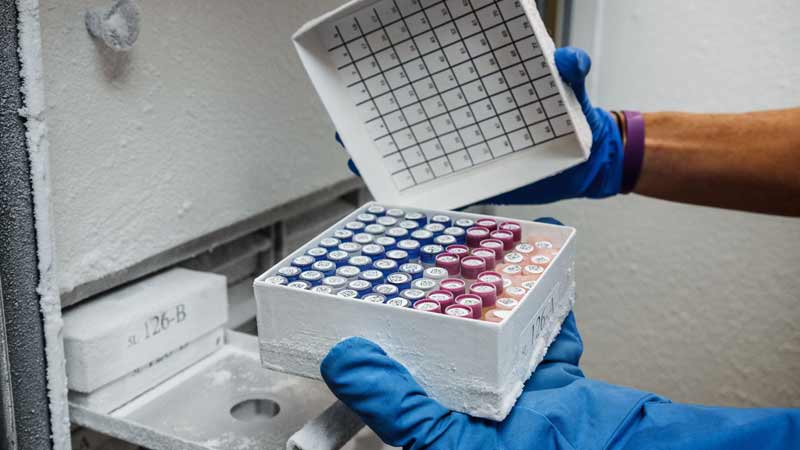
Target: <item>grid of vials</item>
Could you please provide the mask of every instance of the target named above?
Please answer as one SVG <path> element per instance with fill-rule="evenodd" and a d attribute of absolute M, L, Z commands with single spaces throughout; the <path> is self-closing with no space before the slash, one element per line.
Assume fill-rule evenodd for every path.
<path fill-rule="evenodd" d="M 419 212 L 373 205 L 363 213 L 317 242 L 302 255 L 292 259 L 289 265 L 278 268 L 276 274 L 266 279 L 266 283 L 402 308 L 498 323 L 503 321 L 535 285 L 560 250 L 560 243 L 532 236 L 523 236 L 523 227 L 516 221 L 500 221 L 488 217 L 475 220 L 438 214 L 429 217 Z"/>
<path fill-rule="evenodd" d="M 522 5 L 516 0 L 382 0 L 322 28 L 322 40 L 364 124 L 397 188 L 401 191 L 433 181 L 440 177 L 516 153 L 573 133 L 574 129 L 545 58 Z"/>

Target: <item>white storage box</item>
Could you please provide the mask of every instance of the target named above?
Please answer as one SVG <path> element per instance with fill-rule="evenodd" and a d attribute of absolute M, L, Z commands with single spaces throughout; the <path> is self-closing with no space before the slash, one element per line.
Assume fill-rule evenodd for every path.
<path fill-rule="evenodd" d="M 258 309 L 257 316 L 260 352 L 263 366 L 273 370 L 320 379 L 319 364 L 332 346 L 349 336 L 361 336 L 380 344 L 387 353 L 405 365 L 429 394 L 450 409 L 489 419 L 502 420 L 507 415 L 532 371 L 541 360 L 576 299 L 573 271 L 575 229 L 512 219 L 522 225 L 523 236 L 554 242 L 561 249 L 509 316 L 499 323 L 473 320 L 325 294 L 270 283 L 266 280 L 276 275 L 279 268 L 287 265 L 365 211 L 375 203 L 370 203 L 355 211 L 258 278 L 254 284 Z M 455 219 L 466 218 L 474 220 L 483 217 L 465 213 L 408 208 L 428 215 L 445 214 Z"/>
<path fill-rule="evenodd" d="M 592 140 L 590 130 L 572 91 L 562 83 L 554 62 L 554 45 L 540 18 L 533 0 L 443 0 L 355 0 L 303 26 L 293 37 L 297 51 L 325 107 L 374 197 L 381 202 L 449 209 L 464 206 L 553 175 L 587 159 Z M 496 181 L 490 187 L 481 182 L 488 178 Z"/>

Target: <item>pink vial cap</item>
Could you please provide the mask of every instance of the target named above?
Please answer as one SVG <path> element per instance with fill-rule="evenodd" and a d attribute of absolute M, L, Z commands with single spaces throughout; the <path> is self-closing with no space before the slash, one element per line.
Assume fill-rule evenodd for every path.
<path fill-rule="evenodd" d="M 458 275 L 460 272 L 460 260 L 459 256 L 448 253 L 441 253 L 435 257 L 435 262 L 437 267 L 441 267 L 447 271 L 449 275 Z"/>
<path fill-rule="evenodd" d="M 440 281 L 440 286 L 441 290 L 449 291 L 455 298 L 459 295 L 465 294 L 466 290 L 466 283 L 460 279 L 451 278 Z"/>
<path fill-rule="evenodd" d="M 431 300 L 423 299 L 414 303 L 413 308 L 419 310 L 427 312 L 438 313 L 442 313 L 441 305 L 437 302 Z"/>
<path fill-rule="evenodd" d="M 487 228 L 479 226 L 475 226 L 467 229 L 466 236 L 466 240 L 467 246 L 473 248 L 478 247 L 481 241 L 485 239 L 489 238 L 490 230 Z"/>
<path fill-rule="evenodd" d="M 445 290 L 438 290 L 432 292 L 428 294 L 427 299 L 430 300 L 435 301 L 440 304 L 443 309 L 455 303 L 455 297 L 452 292 Z"/>
<path fill-rule="evenodd" d="M 485 260 L 486 264 L 486 270 L 493 270 L 496 265 L 496 253 L 491 249 L 481 247 L 472 250 L 471 255 L 479 257 Z"/>
<path fill-rule="evenodd" d="M 496 272 L 492 271 L 487 271 L 480 274 L 477 279 L 481 282 L 488 283 L 494 285 L 498 293 L 502 292 L 504 288 L 504 283 L 502 275 Z"/>
<path fill-rule="evenodd" d="M 494 251 L 496 260 L 502 260 L 504 255 L 505 243 L 499 239 L 489 238 L 481 241 L 479 247 L 490 249 Z"/>
<path fill-rule="evenodd" d="M 496 302 L 498 292 L 495 286 L 491 283 L 477 282 L 472 285 L 470 289 L 470 293 L 479 296 L 482 300 L 483 307 L 493 307 Z"/>
<path fill-rule="evenodd" d="M 497 221 L 491 218 L 481 218 L 476 221 L 476 225 L 487 228 L 491 231 L 496 230 L 498 226 L 498 225 Z"/>
<path fill-rule="evenodd" d="M 473 314 L 472 318 L 476 319 L 480 319 L 482 315 L 482 310 L 483 306 L 481 297 L 473 294 L 463 294 L 456 297 L 455 302 L 458 305 L 464 306 L 470 308 Z"/>
<path fill-rule="evenodd" d="M 498 230 L 490 233 L 491 238 L 500 240 L 503 244 L 503 248 L 505 251 L 509 251 L 513 249 L 515 244 L 514 239 L 513 233 L 509 231 L 502 230 Z"/>
<path fill-rule="evenodd" d="M 522 239 L 522 226 L 517 222 L 510 221 L 499 224 L 498 229 L 502 230 L 509 231 L 513 234 L 515 242 L 520 242 Z"/>
<path fill-rule="evenodd" d="M 475 256 L 467 256 L 461 259 L 461 273 L 463 278 L 471 280 L 477 279 L 477 276 L 481 273 L 487 270 L 487 266 L 486 261 L 482 258 Z"/>
<path fill-rule="evenodd" d="M 446 248 L 446 252 L 458 256 L 460 260 L 460 258 L 469 254 L 469 249 L 466 245 L 455 244 L 454 245 L 450 245 Z"/>
<path fill-rule="evenodd" d="M 450 316 L 459 317 L 467 319 L 473 319 L 473 312 L 470 308 L 460 305 L 455 304 L 448 306 L 445 310 L 445 314 Z"/>

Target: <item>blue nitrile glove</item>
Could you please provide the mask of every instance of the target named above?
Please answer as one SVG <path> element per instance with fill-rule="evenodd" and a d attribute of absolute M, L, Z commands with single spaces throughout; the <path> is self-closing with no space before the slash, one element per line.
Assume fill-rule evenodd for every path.
<path fill-rule="evenodd" d="M 590 156 L 588 160 L 563 172 L 548 178 L 480 202 L 484 204 L 537 204 L 553 202 L 559 200 L 584 197 L 593 198 L 604 198 L 618 194 L 621 190 L 623 161 L 623 146 L 616 121 L 608 112 L 592 106 L 585 89 L 585 79 L 591 67 L 591 59 L 585 51 L 570 46 L 555 50 L 555 62 L 563 80 L 572 87 L 591 128 L 593 140 Z M 348 166 L 356 175 L 360 175 L 352 160 L 348 160 Z M 344 146 L 337 132 L 335 140 Z"/>
<path fill-rule="evenodd" d="M 480 419 L 448 410 L 434 400 L 430 399 L 405 368 L 386 354 L 379 346 L 363 338 L 352 337 L 334 346 L 320 365 L 323 378 L 335 395 L 352 409 L 387 444 L 408 449 L 508 450 L 595 449 L 671 449 L 675 450 L 718 449 L 800 449 L 800 409 L 744 409 L 675 404 L 656 395 L 585 378 L 578 365 L 582 350 L 582 343 L 572 312 L 562 325 L 561 332 L 526 385 L 514 408 L 503 422 Z"/>

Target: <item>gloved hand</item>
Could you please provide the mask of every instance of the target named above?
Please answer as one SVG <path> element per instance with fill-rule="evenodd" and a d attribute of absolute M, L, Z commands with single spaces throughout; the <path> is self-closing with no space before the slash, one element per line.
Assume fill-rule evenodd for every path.
<path fill-rule="evenodd" d="M 573 89 L 591 128 L 593 140 L 590 157 L 587 161 L 548 178 L 480 202 L 484 204 L 542 204 L 564 199 L 585 197 L 592 198 L 603 198 L 618 194 L 621 190 L 623 161 L 623 146 L 616 122 L 608 112 L 592 106 L 585 89 L 585 79 L 591 67 L 590 57 L 583 50 L 571 47 L 556 49 L 555 61 L 562 78 Z M 356 175 L 360 175 L 352 160 L 348 160 L 348 166 Z M 343 145 L 337 132 L 336 141 Z"/>
<path fill-rule="evenodd" d="M 355 337 L 347 339 L 333 347 L 320 365 L 323 378 L 334 394 L 360 416 L 367 425 L 387 444 L 413 450 L 430 449 L 486 450 L 491 449 L 547 450 L 556 449 L 773 449 L 800 448 L 800 410 L 784 409 L 738 409 L 675 404 L 656 395 L 585 378 L 578 365 L 582 350 L 582 341 L 577 329 L 574 316 L 570 313 L 542 362 L 527 383 L 515 406 L 503 422 L 480 419 L 448 410 L 434 400 L 430 399 L 405 368 L 386 354 L 379 346 L 366 339 Z"/>

